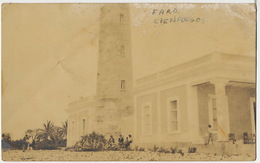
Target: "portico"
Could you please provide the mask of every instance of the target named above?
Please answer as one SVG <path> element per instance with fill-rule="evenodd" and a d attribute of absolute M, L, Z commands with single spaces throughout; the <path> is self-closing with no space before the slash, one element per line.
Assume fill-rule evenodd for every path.
<path fill-rule="evenodd" d="M 201 124 L 200 123 L 202 134 L 203 135 L 207 133 L 207 125 L 202 126 L 206 122 L 212 126 L 215 131 L 217 141 L 229 141 L 229 134 L 232 133 L 236 135 L 236 137 L 241 139 L 244 132 L 252 134 L 254 133 L 254 122 L 246 121 L 243 125 L 239 125 L 239 119 L 243 119 L 247 114 L 247 118 L 252 120 L 252 117 L 254 117 L 254 112 L 250 111 L 250 108 L 252 108 L 253 102 L 255 98 L 255 86 L 254 82 L 236 81 L 226 79 L 214 78 L 203 84 L 197 85 L 199 92 L 199 105 L 200 109 L 199 112 Z"/>

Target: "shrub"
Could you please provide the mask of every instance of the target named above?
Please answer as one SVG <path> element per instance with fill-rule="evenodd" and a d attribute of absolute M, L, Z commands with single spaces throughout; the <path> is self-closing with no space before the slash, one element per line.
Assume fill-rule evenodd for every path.
<path fill-rule="evenodd" d="M 151 151 L 153 152 L 157 152 L 159 148 L 159 146 L 158 148 L 155 144 L 153 148 Z"/>
<path fill-rule="evenodd" d="M 137 151 L 145 151 L 145 148 L 139 147 L 141 148 L 139 148 L 138 144 L 137 146 L 135 146 L 134 150 Z"/>
<path fill-rule="evenodd" d="M 145 148 L 141 148 L 143 147 L 139 148 L 139 151 L 145 151 Z"/>
<path fill-rule="evenodd" d="M 6 133 L 3 133 L 2 136 L 2 149 L 17 149 L 15 150 L 20 149 L 22 149 L 23 143 L 24 141 L 22 139 L 18 140 L 12 140 L 10 134 Z"/>
<path fill-rule="evenodd" d="M 80 146 L 80 150 L 85 151 L 97 151 L 104 150 L 105 148 L 105 146 L 107 142 L 107 140 L 106 140 L 104 135 L 93 132 L 93 133 L 83 136 L 82 137 L 80 141 L 76 143 Z"/>
<path fill-rule="evenodd" d="M 22 139 L 18 140 L 12 141 L 11 146 L 12 144 L 12 149 L 21 150 L 23 147 L 24 141 Z"/>
<path fill-rule="evenodd" d="M 11 147 L 11 138 L 10 134 L 6 133 L 3 133 L 2 136 L 2 142 L 1 140 L 2 145 L 2 149 L 10 149 Z"/>
<path fill-rule="evenodd" d="M 184 154 L 182 150 L 180 148 L 180 151 L 179 149 L 177 153 L 182 154 L 180 155 L 184 156 Z"/>
<path fill-rule="evenodd" d="M 158 150 L 158 152 L 163 153 L 170 153 L 170 151 L 162 147 Z"/>
<path fill-rule="evenodd" d="M 37 141 L 34 146 L 34 149 L 39 150 L 39 149 L 48 150 L 53 150 L 58 148 L 56 147 L 58 147 L 56 143 L 53 142 L 53 140 L 45 140 L 41 141 Z"/>

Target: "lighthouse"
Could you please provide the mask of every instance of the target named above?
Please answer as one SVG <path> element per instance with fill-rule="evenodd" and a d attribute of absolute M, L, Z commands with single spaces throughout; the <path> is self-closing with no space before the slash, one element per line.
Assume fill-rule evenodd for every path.
<path fill-rule="evenodd" d="M 111 135 L 116 137 L 122 134 L 124 135 L 133 134 L 134 130 L 133 110 L 133 80 L 132 65 L 131 44 L 130 21 L 130 13 L 128 4 L 104 4 L 100 10 L 100 28 L 99 35 L 98 58 L 98 70 L 97 72 L 96 95 L 80 99 L 69 104 L 69 106 L 66 110 L 69 116 L 68 139 L 67 147 L 73 145 L 80 140 L 81 136 L 88 134 L 94 131 L 104 135 L 107 137 Z"/>
<path fill-rule="evenodd" d="M 128 119 L 133 116 L 133 86 L 132 63 L 131 46 L 130 21 L 130 17 L 129 8 L 128 4 L 106 4 L 101 8 L 100 15 L 99 50 L 98 61 L 97 86 L 97 98 L 100 102 L 100 106 L 97 108 L 98 116 L 101 121 L 99 126 L 106 129 L 105 133 L 109 133 L 112 134 L 116 132 L 120 133 L 127 132 L 129 123 L 133 126 L 133 122 L 129 121 Z"/>

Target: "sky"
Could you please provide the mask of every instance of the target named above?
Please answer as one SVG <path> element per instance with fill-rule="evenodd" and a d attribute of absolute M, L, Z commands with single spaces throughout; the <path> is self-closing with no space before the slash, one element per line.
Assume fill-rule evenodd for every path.
<path fill-rule="evenodd" d="M 98 54 L 99 28 L 99 14 L 101 4 L 3 4 L 2 9 L 2 129 L 4 133 L 10 133 L 14 139 L 22 138 L 27 129 L 41 128 L 46 121 L 51 120 L 58 126 L 67 119 L 66 109 L 69 103 L 83 97 L 95 95 Z M 251 56 L 256 56 L 255 45 L 256 30 L 255 15 L 255 6 L 251 4 L 130 4 L 131 16 L 131 35 L 133 72 L 134 80 L 159 71 L 214 52 Z M 200 18 L 200 22 L 168 22 L 172 18 Z M 170 14 L 165 13 L 168 9 L 175 12 Z M 167 24 L 159 23 L 162 18 Z M 158 13 L 163 10 L 164 14 Z"/>

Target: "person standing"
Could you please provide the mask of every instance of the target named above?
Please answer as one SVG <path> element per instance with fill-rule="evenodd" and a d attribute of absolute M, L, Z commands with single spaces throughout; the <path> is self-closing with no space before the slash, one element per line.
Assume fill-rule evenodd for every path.
<path fill-rule="evenodd" d="M 125 144 L 125 146 L 126 150 L 127 150 L 130 144 L 127 136 L 124 144 Z"/>
<path fill-rule="evenodd" d="M 208 125 L 208 143 L 209 145 L 211 141 L 213 145 L 213 129 L 211 125 Z"/>
<path fill-rule="evenodd" d="M 29 136 L 26 134 L 23 139 L 22 148 L 23 148 L 23 152 L 28 149 L 29 141 L 28 143 Z"/>
<path fill-rule="evenodd" d="M 132 142 L 133 143 L 132 135 L 129 135 L 129 139 L 128 139 L 131 145 Z"/>
<path fill-rule="evenodd" d="M 124 144 L 124 139 L 122 135 L 121 134 L 118 140 L 118 145 L 121 146 Z"/>
<path fill-rule="evenodd" d="M 31 136 L 29 136 L 28 141 L 28 150 L 33 150 L 33 137 Z"/>
<path fill-rule="evenodd" d="M 132 149 L 130 147 L 130 146 L 132 142 L 133 142 L 132 137 L 130 134 L 127 138 L 126 136 L 126 141 L 125 146 L 126 144 L 126 150 Z"/>

